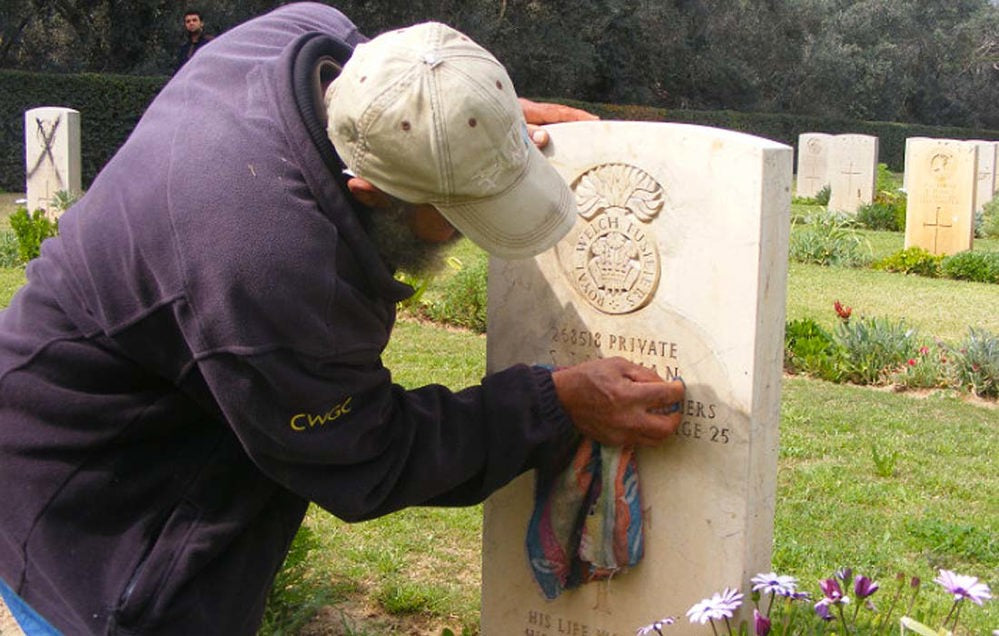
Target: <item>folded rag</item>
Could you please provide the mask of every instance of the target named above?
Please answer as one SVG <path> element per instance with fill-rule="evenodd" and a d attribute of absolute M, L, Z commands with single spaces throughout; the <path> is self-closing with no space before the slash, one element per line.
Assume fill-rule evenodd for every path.
<path fill-rule="evenodd" d="M 605 579 L 639 562 L 643 555 L 642 511 L 635 451 L 630 447 L 607 447 L 588 439 L 582 439 L 571 462 L 561 471 L 538 470 L 535 492 L 535 507 L 529 523 L 526 542 L 530 566 L 535 579 L 548 599 L 558 598 L 562 591 L 593 580 Z"/>

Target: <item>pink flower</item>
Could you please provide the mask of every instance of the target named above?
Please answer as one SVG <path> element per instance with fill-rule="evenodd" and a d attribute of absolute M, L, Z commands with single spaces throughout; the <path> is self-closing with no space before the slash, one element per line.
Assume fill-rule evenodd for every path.
<path fill-rule="evenodd" d="M 917 362 L 915 359 L 911 358 L 909 359 L 908 360 L 908 365 L 913 367 L 916 366 Z"/>
<path fill-rule="evenodd" d="M 859 575 L 855 578 L 854 585 L 854 592 L 858 599 L 865 599 L 875 593 L 879 588 L 879 584 L 864 576 Z"/>
<path fill-rule="evenodd" d="M 754 609 L 754 627 L 756 636 L 768 636 L 771 629 L 771 619 L 760 613 L 758 609 Z"/>

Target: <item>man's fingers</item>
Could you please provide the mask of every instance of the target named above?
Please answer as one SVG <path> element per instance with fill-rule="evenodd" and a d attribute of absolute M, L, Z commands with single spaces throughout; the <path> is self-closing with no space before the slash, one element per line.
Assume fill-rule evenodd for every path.
<path fill-rule="evenodd" d="M 544 102 L 536 102 L 523 98 L 519 98 L 526 122 L 530 124 L 545 124 L 574 121 L 584 121 L 600 119 L 595 115 L 583 110 L 564 105 Z"/>
<path fill-rule="evenodd" d="M 528 124 L 527 127 L 531 141 L 540 149 L 545 147 L 548 143 L 550 139 L 548 133 L 539 126 L 532 124 Z"/>
<path fill-rule="evenodd" d="M 646 410 L 659 411 L 667 415 L 670 408 L 674 408 L 684 398 L 685 386 L 682 380 L 675 380 L 666 382 L 659 379 L 655 381 L 633 382 L 630 386 L 630 398 L 646 406 Z"/>

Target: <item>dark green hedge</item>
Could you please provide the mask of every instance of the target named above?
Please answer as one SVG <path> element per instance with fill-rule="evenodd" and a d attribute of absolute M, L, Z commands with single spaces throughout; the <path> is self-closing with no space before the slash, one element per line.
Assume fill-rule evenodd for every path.
<path fill-rule="evenodd" d="M 887 164 L 892 171 L 901 172 L 904 167 L 905 140 L 909 137 L 925 137 L 959 139 L 980 139 L 999 140 L 999 130 L 985 130 L 948 127 L 937 127 L 914 124 L 858 121 L 783 114 L 749 113 L 730 111 L 709 111 L 675 110 L 628 105 L 590 104 L 565 100 L 554 100 L 594 112 L 603 119 L 683 122 L 735 130 L 774 140 L 795 147 L 799 134 L 807 132 L 823 132 L 831 134 L 855 133 L 876 136 L 879 140 L 879 162 Z"/>
<path fill-rule="evenodd" d="M 24 131 L 24 112 L 36 107 L 49 106 L 73 108 L 81 113 L 82 179 L 85 189 L 98 171 L 119 148 L 135 126 L 144 110 L 169 78 L 163 77 L 143 77 L 99 74 L 48 74 L 0 70 L 0 190 L 22 192 L 25 186 Z"/>
<path fill-rule="evenodd" d="M 132 131 L 144 110 L 169 78 L 161 76 L 147 77 L 95 74 L 48 74 L 0 70 L 0 189 L 17 193 L 24 190 L 24 111 L 41 106 L 57 106 L 73 108 L 81 112 L 82 178 L 84 189 Z M 961 139 L 999 139 L 999 131 L 933 127 L 923 125 L 824 119 L 805 116 L 717 111 L 670 110 L 658 108 L 627 105 L 595 104 L 552 99 L 592 111 L 605 119 L 684 122 L 737 130 L 795 146 L 799 134 L 805 132 L 856 133 L 873 135 L 879 137 L 880 161 L 895 171 L 902 171 L 905 139 L 911 136 L 939 137 Z"/>

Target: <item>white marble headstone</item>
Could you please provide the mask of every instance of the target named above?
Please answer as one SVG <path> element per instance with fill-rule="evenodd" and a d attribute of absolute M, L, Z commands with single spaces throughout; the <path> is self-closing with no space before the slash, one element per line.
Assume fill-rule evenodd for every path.
<path fill-rule="evenodd" d="M 934 254 L 952 254 L 971 249 L 973 240 L 977 160 L 978 146 L 973 143 L 946 139 L 910 138 L 906 141 L 906 168 L 910 172 L 904 247 L 920 247 Z"/>
<path fill-rule="evenodd" d="M 80 113 L 73 109 L 54 107 L 40 107 L 25 112 L 24 120 L 25 126 L 26 188 L 27 204 L 30 213 L 40 208 L 54 214 L 53 198 L 57 192 L 64 191 L 78 195 L 81 191 L 81 162 Z"/>
<path fill-rule="evenodd" d="M 855 213 L 861 206 L 872 203 L 876 185 L 878 150 L 878 137 L 854 134 L 835 135 L 832 141 L 828 166 L 831 191 L 828 210 Z"/>
<path fill-rule="evenodd" d="M 829 185 L 828 165 L 829 155 L 833 134 L 809 132 L 800 134 L 798 138 L 796 184 L 796 195 L 800 197 L 814 197 L 824 187 Z"/>
<path fill-rule="evenodd" d="M 589 583 L 547 602 L 531 575 L 525 548 L 526 529 L 533 506 L 533 475 L 524 475 L 486 502 L 483 556 L 482 633 L 486 636 L 626 635 L 667 614 L 682 615 L 691 605 L 730 586 L 747 590 L 752 575 L 769 569 L 773 522 L 793 149 L 771 141 L 725 130 L 681 124 L 604 121 L 553 125 L 547 155 L 574 191 L 580 211 L 575 228 L 556 247 L 533 259 L 491 262 L 489 280 L 488 369 L 497 370 L 518 362 L 567 365 L 598 357 L 621 356 L 651 368 L 667 379 L 682 375 L 687 387 L 683 422 L 676 435 L 659 448 L 639 450 L 638 459 L 644 510 L 645 558 L 638 566 L 607 581 Z M 677 624 L 670 633 L 703 635 L 706 626 Z"/>

